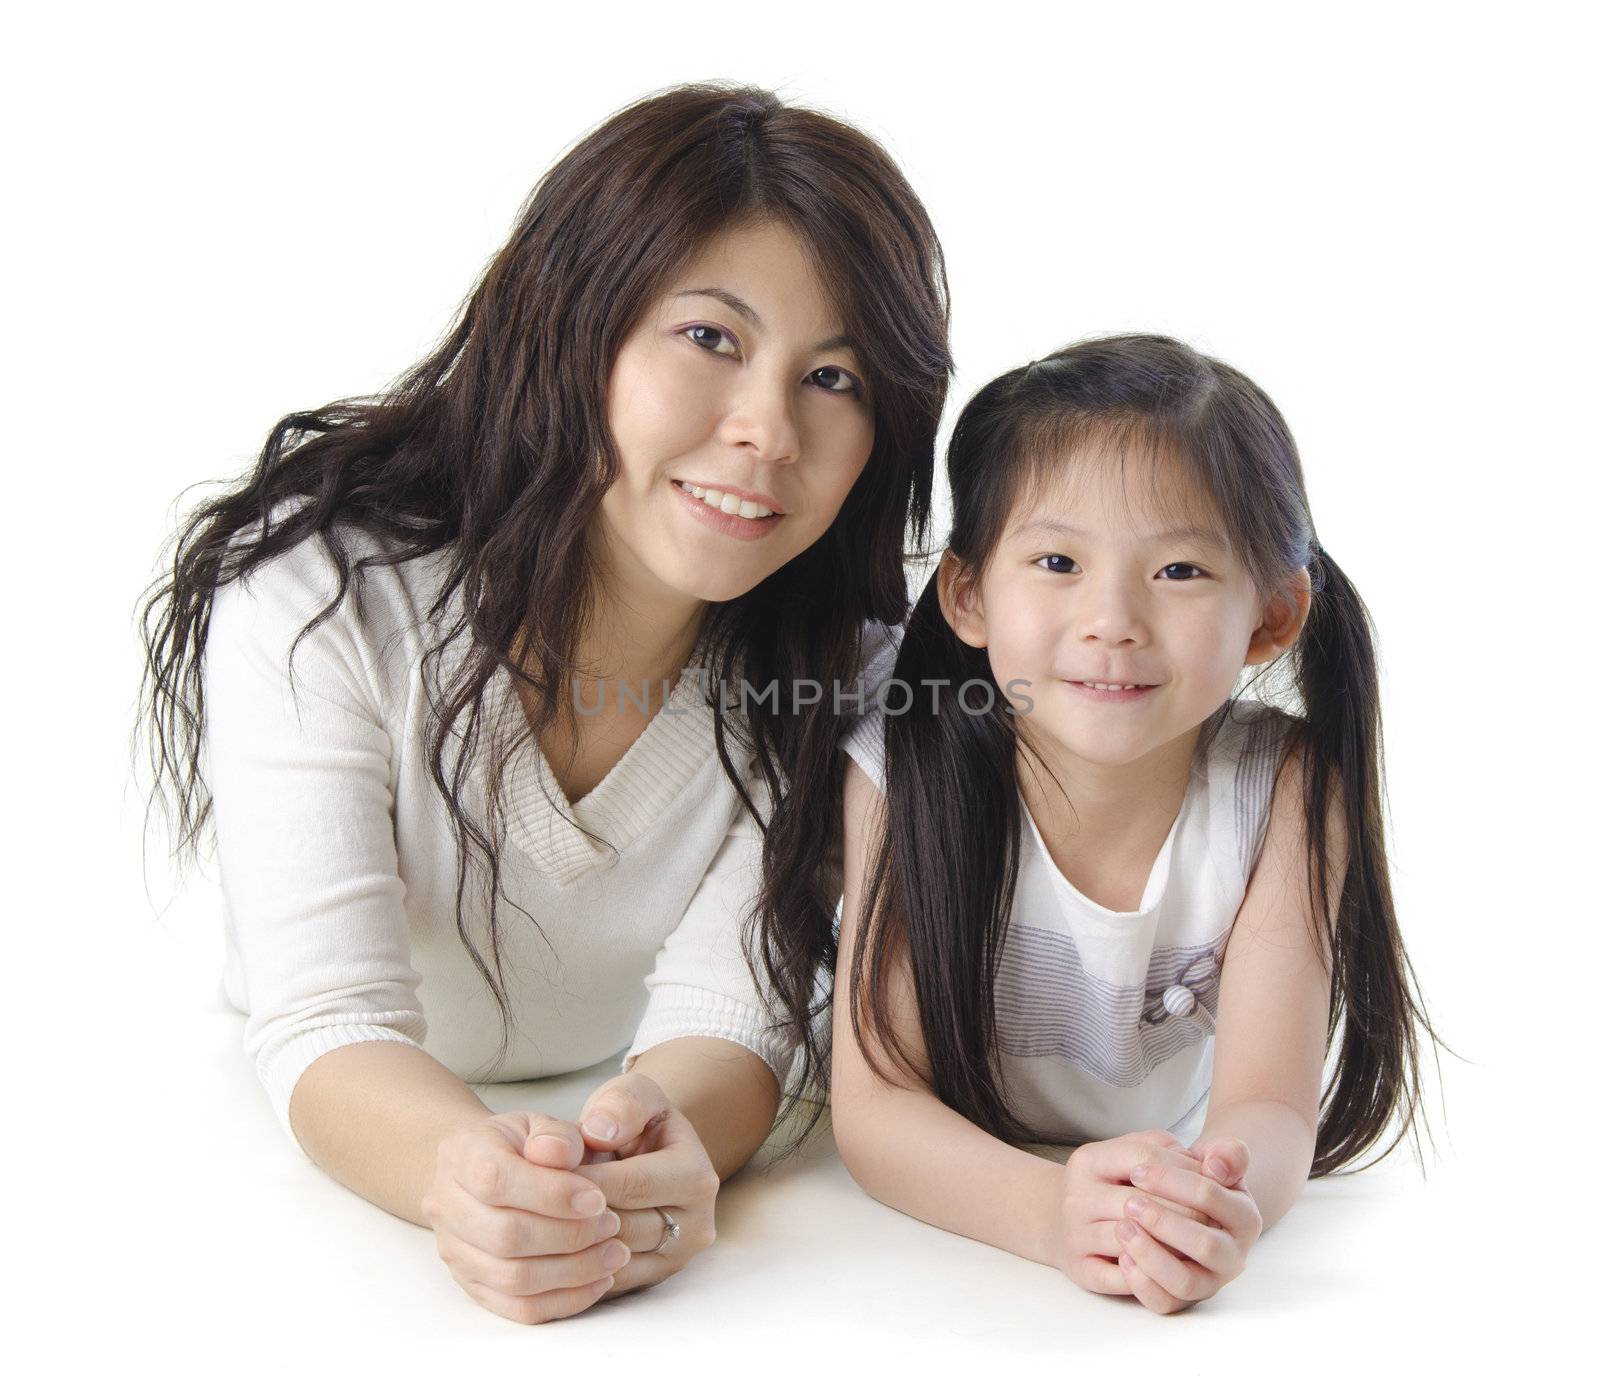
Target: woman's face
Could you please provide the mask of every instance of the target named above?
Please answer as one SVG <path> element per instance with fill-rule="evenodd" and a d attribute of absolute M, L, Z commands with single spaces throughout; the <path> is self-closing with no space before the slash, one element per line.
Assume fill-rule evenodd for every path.
<path fill-rule="evenodd" d="M 616 355 L 608 387 L 608 421 L 621 461 L 618 477 L 602 499 L 595 535 L 608 576 L 655 598 L 725 601 L 745 593 L 821 537 L 835 518 L 871 453 L 875 432 L 864 363 L 844 333 L 833 304 L 794 234 L 773 222 L 736 228 L 709 243 L 646 309 Z"/>

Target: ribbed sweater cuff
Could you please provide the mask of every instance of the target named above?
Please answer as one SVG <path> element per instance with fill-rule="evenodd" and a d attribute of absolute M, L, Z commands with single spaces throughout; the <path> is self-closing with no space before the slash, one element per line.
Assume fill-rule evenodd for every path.
<path fill-rule="evenodd" d="M 716 992 L 682 984 L 664 983 L 654 986 L 644 1019 L 621 1063 L 621 1071 L 627 1072 L 640 1054 L 668 1040 L 690 1036 L 718 1038 L 737 1043 L 761 1057 L 773 1071 L 781 1088 L 792 1058 L 792 1045 L 768 1029 L 769 1018 L 756 1008 Z"/>
<path fill-rule="evenodd" d="M 366 1041 L 393 1041 L 421 1047 L 416 1041 L 392 1028 L 369 1022 L 323 1026 L 298 1034 L 258 1056 L 257 1070 L 279 1123 L 294 1144 L 310 1157 L 298 1140 L 290 1123 L 289 1110 L 292 1093 L 301 1075 L 320 1056 L 337 1048 Z"/>

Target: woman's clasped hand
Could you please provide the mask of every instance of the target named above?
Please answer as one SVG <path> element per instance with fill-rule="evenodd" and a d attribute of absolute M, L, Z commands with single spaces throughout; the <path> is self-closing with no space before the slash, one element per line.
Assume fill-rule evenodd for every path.
<path fill-rule="evenodd" d="M 449 1135 L 439 1146 L 434 1181 L 421 1203 L 443 1260 L 468 1297 L 491 1311 L 519 1323 L 533 1324 L 581 1313 L 598 1301 L 662 1281 L 715 1240 L 714 1209 L 720 1179 L 692 1126 L 650 1077 L 632 1072 L 611 1080 L 593 1092 L 576 1124 L 532 1111 L 500 1113 Z M 680 1228 L 676 1238 L 667 1237 L 668 1218 Z"/>

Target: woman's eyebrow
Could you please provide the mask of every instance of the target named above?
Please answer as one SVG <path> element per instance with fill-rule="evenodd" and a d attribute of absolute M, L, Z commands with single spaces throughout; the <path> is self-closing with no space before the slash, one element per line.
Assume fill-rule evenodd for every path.
<path fill-rule="evenodd" d="M 759 329 L 763 328 L 765 324 L 754 308 L 735 293 L 715 287 L 701 287 L 677 292 L 671 296 L 675 298 L 687 296 L 707 296 L 720 301 Z M 858 349 L 854 340 L 845 334 L 837 334 L 814 345 L 812 351 L 819 352 L 837 349 L 849 349 L 854 351 Z"/>

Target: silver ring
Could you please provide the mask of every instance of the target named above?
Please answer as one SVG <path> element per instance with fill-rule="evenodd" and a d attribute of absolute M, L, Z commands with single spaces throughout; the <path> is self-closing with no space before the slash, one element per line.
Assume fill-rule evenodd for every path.
<path fill-rule="evenodd" d="M 652 1253 L 658 1253 L 662 1251 L 670 1244 L 678 1240 L 681 1234 L 681 1227 L 664 1208 L 656 1207 L 664 1222 L 664 1228 L 661 1240 Z"/>

